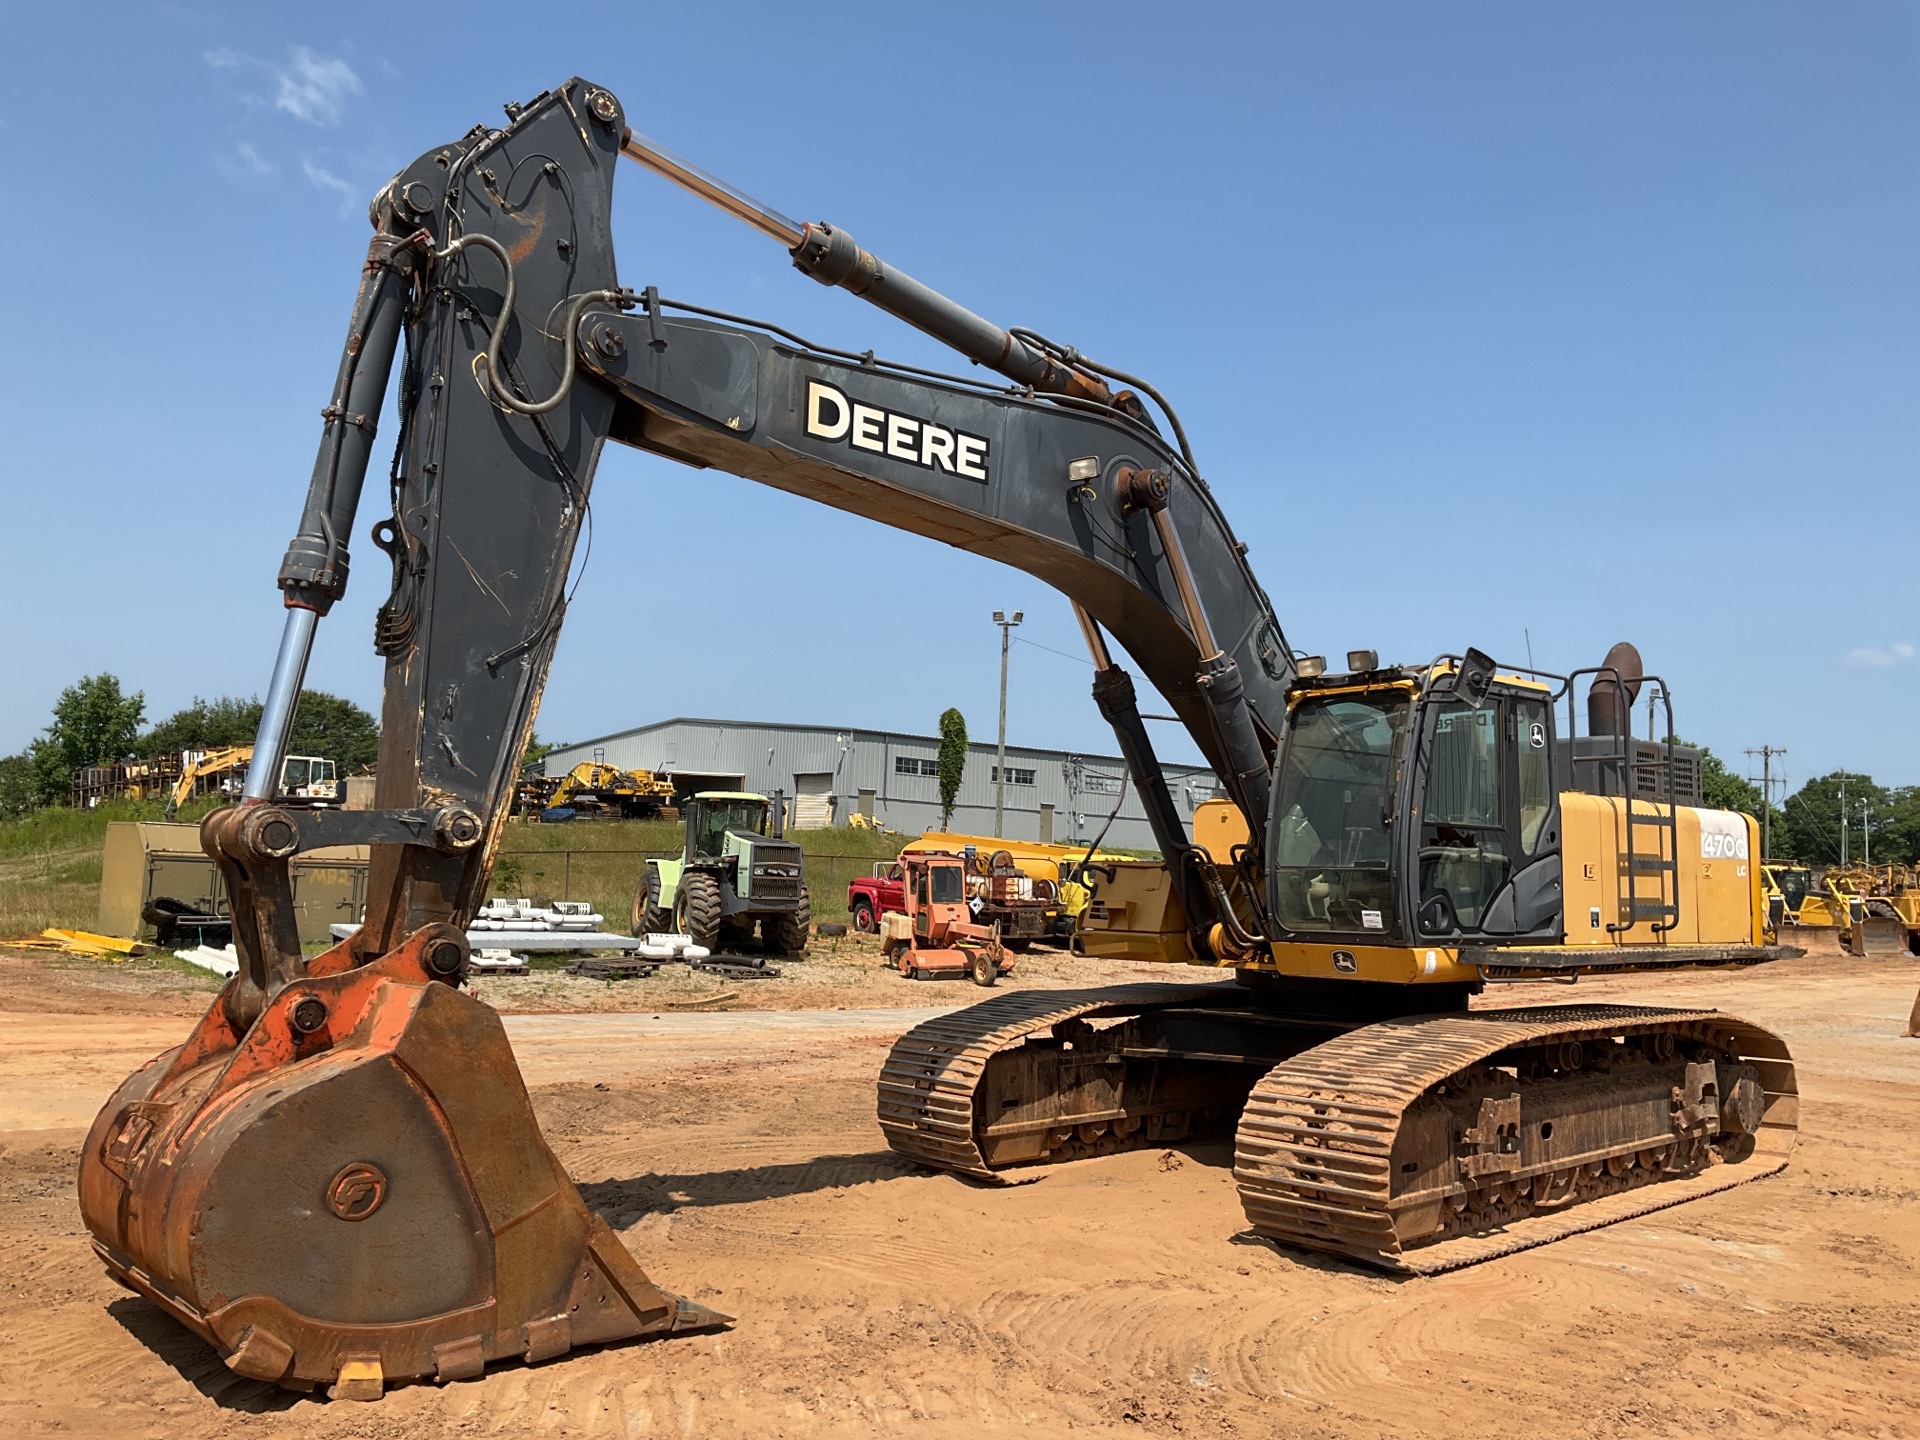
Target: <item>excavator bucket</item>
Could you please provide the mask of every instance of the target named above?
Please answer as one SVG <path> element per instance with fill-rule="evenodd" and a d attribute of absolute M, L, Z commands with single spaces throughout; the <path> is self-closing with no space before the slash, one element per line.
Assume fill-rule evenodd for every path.
<path fill-rule="evenodd" d="M 495 1359 L 543 1360 L 580 1346 L 727 1324 L 728 1318 L 655 1287 L 605 1222 L 592 1214 L 540 1133 L 501 1021 L 488 1006 L 430 975 L 423 957 L 458 931 L 430 925 L 382 959 L 356 969 L 343 947 L 315 959 L 244 1028 L 232 1020 L 238 975 L 184 1043 L 135 1073 L 110 1099 L 90 1130 L 80 1168 L 81 1208 L 99 1255 L 115 1276 L 216 1347 L 235 1372 L 302 1391 L 325 1385 L 335 1398 L 373 1399 L 396 1380 L 473 1378 Z"/>

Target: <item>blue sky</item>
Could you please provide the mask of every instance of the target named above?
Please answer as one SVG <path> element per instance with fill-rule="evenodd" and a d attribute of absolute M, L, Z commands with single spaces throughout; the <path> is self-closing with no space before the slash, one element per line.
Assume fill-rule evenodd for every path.
<path fill-rule="evenodd" d="M 1892 4 L 1076 6 L 1032 3 L 959 7 L 159 5 L 13 7 L 0 72 L 0 140 L 10 161 L 4 292 L 0 751 L 24 745 L 65 683 L 104 668 L 145 692 L 154 717 L 202 695 L 263 690 L 281 617 L 271 580 L 297 515 L 366 240 L 365 200 L 400 165 L 576 72 L 616 90 L 636 126 L 791 215 L 833 220 L 881 256 L 1004 324 L 1027 324 L 1152 380 L 1171 398 L 1296 647 L 1414 659 L 1468 644 L 1558 669 L 1591 664 L 1626 637 L 1672 682 L 1681 731 L 1728 756 L 1771 742 L 1794 781 L 1841 766 L 1917 784 L 1916 401 L 1920 399 L 1920 9 Z M 1023 608 L 1009 729 L 1023 743 L 1109 750 L 1065 599 L 1013 570 L 738 480 L 609 447 L 595 486 L 596 539 L 543 708 L 541 733 L 576 740 L 679 712 L 929 731 L 949 703 L 990 736 L 998 675 L 993 608 Z M 615 195 L 622 280 L 910 362 L 952 363 L 934 344 L 849 296 L 803 280 L 773 244 L 630 166 Z M 355 586 L 324 627 L 309 682 L 378 706 L 370 619 L 383 589 L 375 554 L 357 536 Z M 682 595 L 740 579 L 751 596 L 777 588 L 800 635 L 680 628 Z"/>

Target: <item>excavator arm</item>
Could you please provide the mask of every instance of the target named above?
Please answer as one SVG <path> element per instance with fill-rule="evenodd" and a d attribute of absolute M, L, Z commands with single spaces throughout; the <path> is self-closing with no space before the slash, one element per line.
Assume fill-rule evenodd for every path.
<path fill-rule="evenodd" d="M 396 1377 L 473 1375 L 490 1360 L 725 1321 L 656 1287 L 584 1203 L 540 1135 L 498 1017 L 461 991 L 467 942 L 564 615 L 599 451 L 609 438 L 699 467 L 717 468 L 999 559 L 1048 581 L 1074 601 L 1097 667 L 1095 694 L 1116 731 L 1201 945 L 1224 897 L 1188 881 L 1190 849 L 1109 634 L 1173 705 L 1246 814 L 1261 816 L 1292 660 L 1272 611 L 1181 438 L 1164 440 L 1135 391 L 1040 336 L 1001 330 L 871 256 L 830 225 L 797 226 L 633 136 L 612 93 L 576 79 L 417 159 L 374 199 L 371 242 L 302 517 L 278 576 L 288 615 L 242 801 L 206 818 L 202 840 L 228 882 L 241 969 L 186 1043 L 128 1079 L 96 1120 L 81 1167 L 82 1208 L 108 1269 L 210 1340 L 242 1374 L 364 1397 Z M 787 245 L 801 270 L 859 293 L 1005 376 L 1002 386 L 819 349 L 787 333 L 623 289 L 614 268 L 609 201 L 623 150 L 722 204 Z M 277 805 L 273 794 L 318 620 L 341 598 L 382 402 L 397 362 L 399 406 L 387 515 L 371 531 L 390 568 L 373 642 L 387 664 L 375 808 L 356 812 Z M 304 957 L 295 928 L 288 860 L 304 850 L 347 842 L 372 846 L 365 924 L 330 952 Z"/>
<path fill-rule="evenodd" d="M 362 838 L 375 846 L 366 925 L 352 947 L 361 958 L 385 953 L 426 923 L 464 924 L 476 906 L 566 606 L 565 588 L 601 445 L 608 437 L 697 466 L 717 468 L 998 559 L 1048 581 L 1074 601 L 1099 670 L 1094 692 L 1117 735 L 1203 947 L 1213 902 L 1186 882 L 1189 839 L 1160 772 L 1125 673 L 1114 664 L 1103 634 L 1111 634 L 1173 706 L 1245 814 L 1265 815 L 1267 778 L 1293 664 L 1283 634 L 1233 532 L 1187 456 L 1153 429 L 1143 405 L 1041 341 L 1005 332 L 879 262 L 830 226 L 797 227 L 633 136 L 613 95 L 577 79 L 517 110 L 505 131 L 480 131 L 418 159 L 375 200 L 376 234 L 303 520 L 279 575 L 290 613 L 247 795 L 267 799 L 317 617 L 345 590 L 350 536 L 381 390 L 404 329 L 399 438 L 391 481 L 393 513 L 372 528 L 393 572 L 374 640 L 388 662 L 375 812 L 330 820 L 324 844 Z M 618 286 L 608 217 L 614 172 L 624 149 L 788 239 L 797 266 L 856 290 L 1010 376 L 1003 387 L 824 350 L 767 327 L 720 318 Z"/>

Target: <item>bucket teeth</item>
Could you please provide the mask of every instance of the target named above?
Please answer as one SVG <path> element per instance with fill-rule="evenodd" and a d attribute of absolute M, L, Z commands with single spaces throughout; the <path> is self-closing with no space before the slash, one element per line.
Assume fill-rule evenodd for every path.
<path fill-rule="evenodd" d="M 673 1334 L 724 1329 L 735 1323 L 736 1318 L 683 1297 L 675 1296 L 676 1308 L 667 1333 Z"/>
<path fill-rule="evenodd" d="M 580 1347 L 726 1326 L 730 1317 L 660 1289 L 581 1195 L 543 1138 L 498 1015 L 476 1000 L 407 968 L 404 950 L 360 969 L 302 979 L 273 998 L 244 1036 L 225 1028 L 218 1000 L 188 1043 L 130 1078 L 103 1109 L 89 1136 L 80 1171 L 81 1209 L 108 1270 L 217 1348 L 236 1372 L 295 1390 L 323 1386 L 336 1399 L 374 1399 L 395 1382 L 474 1379 L 493 1361 L 552 1359 Z M 329 1025 L 320 1033 L 292 1025 L 291 1010 L 323 1004 Z"/>

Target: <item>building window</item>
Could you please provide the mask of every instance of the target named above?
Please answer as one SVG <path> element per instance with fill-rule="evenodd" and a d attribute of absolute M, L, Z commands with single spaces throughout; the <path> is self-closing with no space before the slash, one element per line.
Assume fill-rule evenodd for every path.
<path fill-rule="evenodd" d="M 1006 772 L 1008 784 L 1019 786 L 1032 786 L 1035 782 L 1036 771 L 1031 768 L 1020 768 L 1009 766 Z M 998 783 L 1000 775 L 999 766 L 991 766 L 990 771 L 990 783 Z"/>
<path fill-rule="evenodd" d="M 896 756 L 895 765 L 896 774 L 905 775 L 920 775 L 938 778 L 939 773 L 938 759 L 932 759 L 908 756 Z"/>
<path fill-rule="evenodd" d="M 1090 770 L 1083 772 L 1081 779 L 1081 788 L 1088 793 L 1117 795 L 1122 791 L 1124 777 Z"/>

